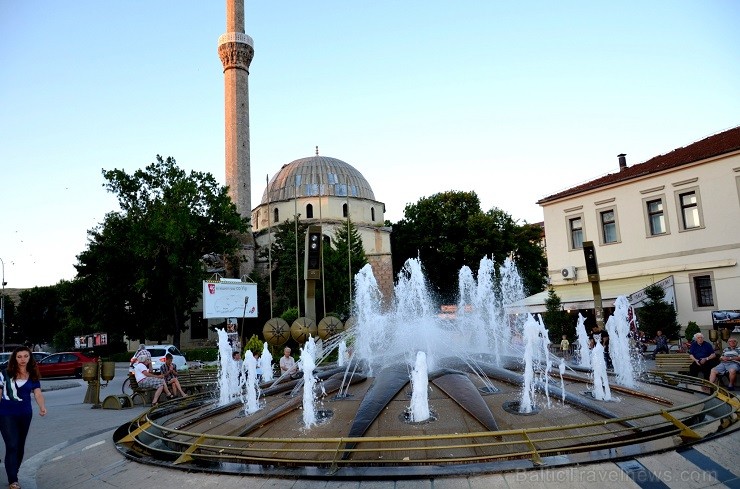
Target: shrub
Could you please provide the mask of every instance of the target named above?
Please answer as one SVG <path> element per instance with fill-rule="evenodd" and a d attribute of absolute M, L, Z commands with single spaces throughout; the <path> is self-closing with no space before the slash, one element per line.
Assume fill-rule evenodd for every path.
<path fill-rule="evenodd" d="M 684 334 L 685 338 L 689 341 L 693 341 L 693 335 L 699 332 L 700 332 L 700 328 L 698 327 L 697 323 L 693 321 L 689 321 L 685 329 Z"/>

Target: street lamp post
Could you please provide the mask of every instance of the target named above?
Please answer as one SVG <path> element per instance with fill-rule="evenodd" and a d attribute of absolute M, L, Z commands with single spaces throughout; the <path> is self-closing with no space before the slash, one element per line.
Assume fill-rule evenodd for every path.
<path fill-rule="evenodd" d="M 0 294 L 0 308 L 2 324 L 2 351 L 5 352 L 5 319 L 4 296 L 4 291 L 6 283 L 4 276 L 4 261 L 0 257 L 0 264 L 2 264 L 2 291 Z"/>

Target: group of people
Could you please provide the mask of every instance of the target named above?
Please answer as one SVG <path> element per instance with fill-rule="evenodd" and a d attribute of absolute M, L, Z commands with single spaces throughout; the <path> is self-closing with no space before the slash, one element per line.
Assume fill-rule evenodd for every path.
<path fill-rule="evenodd" d="M 727 339 L 728 344 L 718 356 L 712 344 L 705 341 L 702 333 L 696 333 L 693 338 L 694 340 L 689 348 L 689 354 L 692 362 L 689 368 L 690 375 L 697 376 L 700 372 L 712 383 L 716 382 L 719 376 L 727 374 L 729 383 L 728 390 L 735 391 L 735 381 L 740 365 L 740 350 L 738 346 L 736 337 Z"/>
<path fill-rule="evenodd" d="M 173 354 L 167 353 L 165 357 L 165 363 L 162 365 L 159 373 L 152 371 L 151 354 L 141 346 L 136 355 L 136 362 L 133 366 L 133 372 L 138 385 L 145 388 L 152 388 L 156 389 L 152 400 L 152 406 L 157 406 L 163 391 L 169 400 L 173 398 L 178 394 L 182 397 L 186 397 L 178 378 L 177 368 L 173 361 Z"/>

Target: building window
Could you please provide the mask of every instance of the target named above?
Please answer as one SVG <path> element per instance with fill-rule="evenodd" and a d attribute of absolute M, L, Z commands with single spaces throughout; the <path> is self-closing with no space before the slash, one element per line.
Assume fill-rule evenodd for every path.
<path fill-rule="evenodd" d="M 706 273 L 690 274 L 689 277 L 690 283 L 692 287 L 691 291 L 693 305 L 695 310 L 708 309 L 716 309 L 716 298 L 713 283 L 713 274 L 711 273 Z"/>
<path fill-rule="evenodd" d="M 307 204 L 306 207 L 306 217 L 310 219 L 311 218 L 313 218 L 313 208 L 312 204 Z"/>
<path fill-rule="evenodd" d="M 703 224 L 701 198 L 697 187 L 693 188 L 685 189 L 676 192 L 676 199 L 677 211 L 679 218 L 680 231 L 699 229 L 704 228 Z"/>
<path fill-rule="evenodd" d="M 273 222 L 275 223 L 279 223 L 279 212 L 277 208 L 275 208 L 273 212 L 274 216 Z"/>
<path fill-rule="evenodd" d="M 654 236 L 667 233 L 665 219 L 664 208 L 662 199 L 658 199 L 656 200 L 651 200 L 647 202 L 647 208 L 649 227 L 650 235 Z"/>
<path fill-rule="evenodd" d="M 375 222 L 375 209 L 371 207 L 371 221 Z"/>
<path fill-rule="evenodd" d="M 616 213 L 615 209 L 602 210 L 598 211 L 598 215 L 600 224 L 601 240 L 602 244 L 606 244 L 615 243 L 619 241 L 617 222 Z"/>
<path fill-rule="evenodd" d="M 344 204 L 343 205 L 343 217 L 346 218 L 348 217 L 348 207 L 346 203 Z"/>
<path fill-rule="evenodd" d="M 568 219 L 569 232 L 571 249 L 579 249 L 583 247 L 583 220 L 582 215 L 578 217 L 573 217 Z"/>

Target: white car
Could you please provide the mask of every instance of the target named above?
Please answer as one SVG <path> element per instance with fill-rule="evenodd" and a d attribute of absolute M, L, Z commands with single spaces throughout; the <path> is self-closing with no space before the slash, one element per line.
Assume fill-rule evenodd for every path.
<path fill-rule="evenodd" d="M 171 353 L 173 357 L 173 363 L 176 367 L 178 371 L 183 371 L 188 370 L 188 365 L 185 357 L 174 345 L 168 344 L 163 345 L 146 345 L 145 347 L 151 355 L 152 359 L 152 371 L 159 371 L 161 367 L 165 362 L 165 356 L 167 353 Z M 136 355 L 130 359 L 132 366 L 136 359 Z"/>

